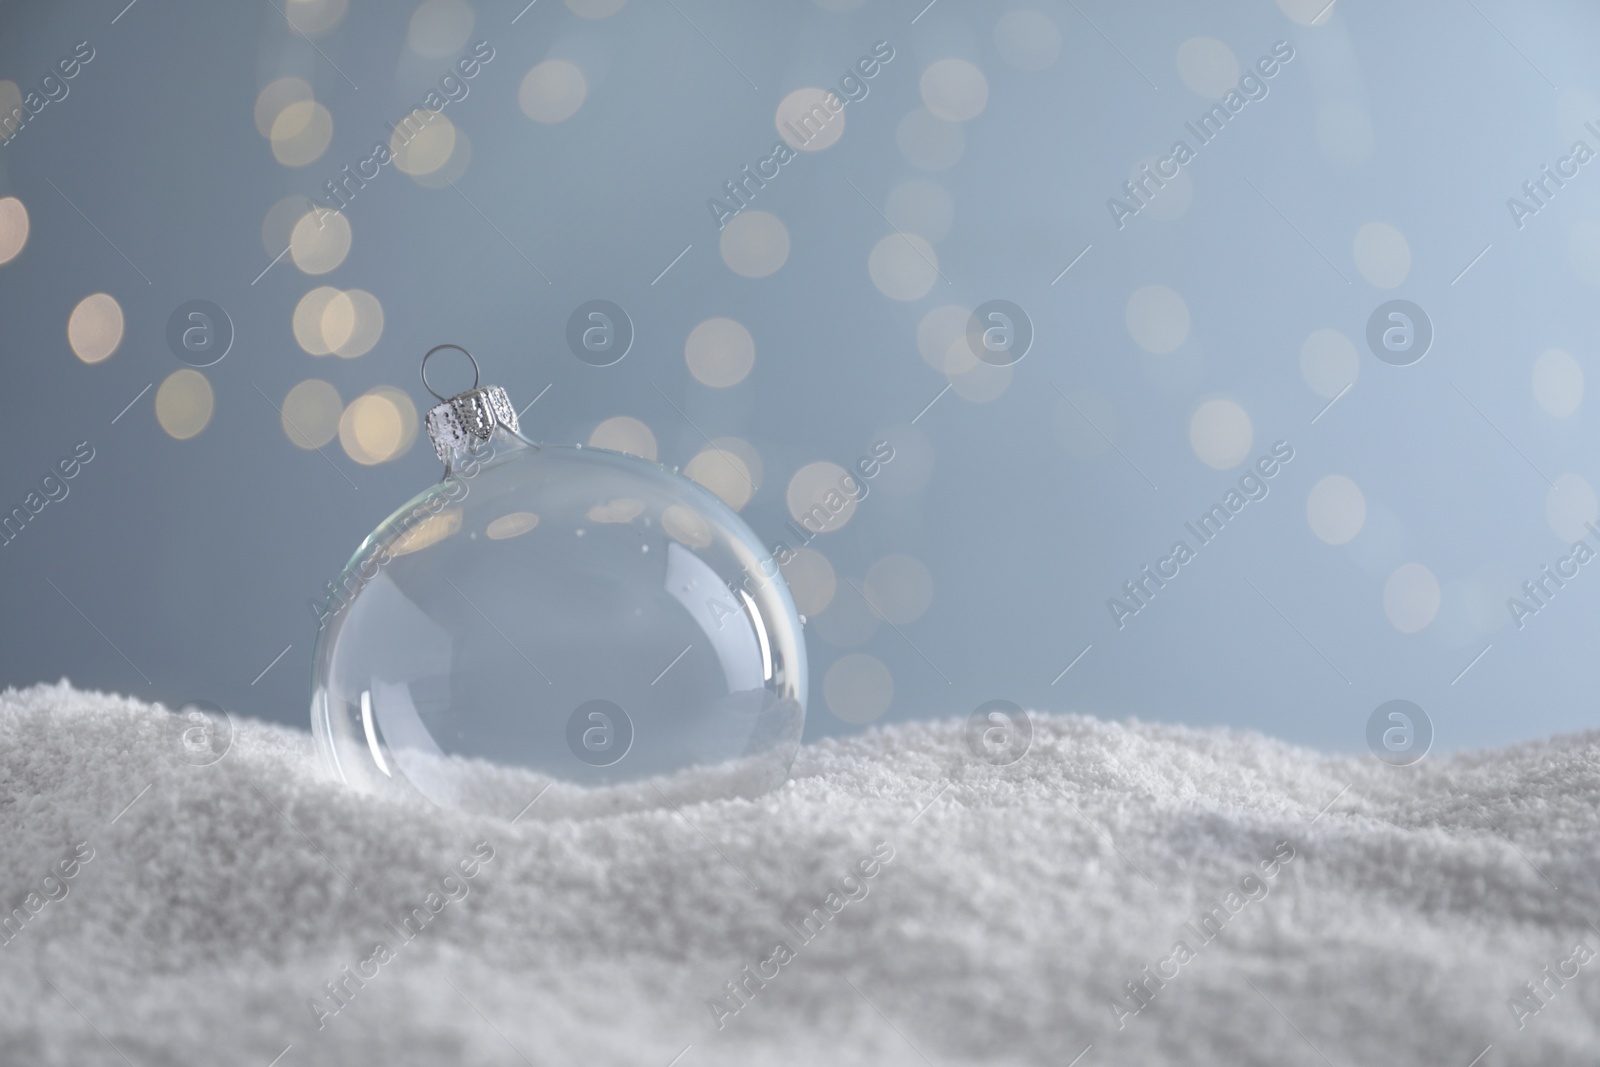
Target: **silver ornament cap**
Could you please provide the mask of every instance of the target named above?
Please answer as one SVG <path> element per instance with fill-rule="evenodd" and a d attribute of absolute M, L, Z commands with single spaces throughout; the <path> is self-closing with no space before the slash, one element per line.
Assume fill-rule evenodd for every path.
<path fill-rule="evenodd" d="M 441 402 L 429 410 L 426 416 L 427 433 L 441 462 L 448 464 L 452 453 L 469 450 L 475 441 L 487 441 L 497 428 L 503 427 L 514 433 L 520 432 L 518 417 L 506 391 L 500 386 L 480 386 L 476 361 L 466 349 L 453 343 L 434 347 L 422 359 L 422 377 L 425 388 Z M 475 381 L 470 389 L 447 398 L 436 392 L 428 382 L 426 375 L 427 360 L 443 349 L 460 350 L 472 363 Z"/>

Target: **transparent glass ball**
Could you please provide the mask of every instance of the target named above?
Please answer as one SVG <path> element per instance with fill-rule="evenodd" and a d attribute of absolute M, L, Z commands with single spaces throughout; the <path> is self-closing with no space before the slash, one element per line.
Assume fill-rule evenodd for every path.
<path fill-rule="evenodd" d="M 329 592 L 315 653 L 311 717 L 318 753 L 336 778 L 364 792 L 425 797 L 439 805 L 509 818 L 578 816 L 727 796 L 755 796 L 785 781 L 803 727 L 807 670 L 801 623 L 777 565 L 750 528 L 722 501 L 692 481 L 651 462 L 602 449 L 538 445 L 501 426 L 469 451 L 452 451 L 443 480 L 403 505 L 364 541 Z"/>

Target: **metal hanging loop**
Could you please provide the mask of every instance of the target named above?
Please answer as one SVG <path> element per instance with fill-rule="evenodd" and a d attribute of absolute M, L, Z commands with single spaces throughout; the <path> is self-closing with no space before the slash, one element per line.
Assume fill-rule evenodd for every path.
<path fill-rule="evenodd" d="M 474 373 L 474 379 L 471 389 L 475 390 L 479 387 L 480 371 L 475 359 L 468 350 L 461 346 L 456 344 L 447 343 L 436 346 L 428 351 L 422 358 L 420 372 L 425 389 L 440 402 L 446 402 L 449 398 L 438 393 L 428 381 L 426 372 L 429 359 L 439 351 L 450 349 L 460 351 L 468 358 L 472 365 Z"/>

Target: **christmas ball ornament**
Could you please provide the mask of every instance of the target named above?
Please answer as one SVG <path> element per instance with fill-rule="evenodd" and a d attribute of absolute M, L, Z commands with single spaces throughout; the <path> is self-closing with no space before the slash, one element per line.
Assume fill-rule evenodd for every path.
<path fill-rule="evenodd" d="M 439 805 L 511 818 L 577 816 L 726 796 L 753 796 L 781 784 L 798 747 L 804 718 L 807 671 L 801 623 L 777 564 L 748 526 L 714 494 L 661 465 L 604 449 L 534 443 L 522 435 L 510 397 L 498 386 L 474 387 L 446 400 L 428 386 L 427 362 L 445 344 L 423 357 L 423 383 L 441 402 L 427 413 L 427 431 L 445 468 L 443 479 L 400 507 L 361 543 L 320 607 L 311 714 L 317 750 L 334 777 L 366 793 L 425 798 Z"/>

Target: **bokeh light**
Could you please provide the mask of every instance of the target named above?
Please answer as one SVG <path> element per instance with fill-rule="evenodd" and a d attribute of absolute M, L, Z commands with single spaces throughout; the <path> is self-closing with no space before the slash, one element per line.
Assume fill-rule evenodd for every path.
<path fill-rule="evenodd" d="M 281 409 L 281 424 L 287 439 L 297 447 L 308 450 L 319 448 L 327 444 L 338 434 L 340 418 L 344 409 L 342 400 L 336 388 L 330 383 L 317 379 L 307 379 L 292 387 L 285 397 Z"/>
<path fill-rule="evenodd" d="M 325 314 L 332 303 L 341 296 L 341 290 L 327 286 L 320 286 L 306 293 L 297 303 L 293 316 L 293 331 L 297 342 L 304 351 L 313 356 L 323 356 L 331 354 L 332 348 L 324 332 L 325 324 Z"/>
<path fill-rule="evenodd" d="M 789 232 L 781 220 L 773 213 L 747 209 L 735 217 L 722 229 L 719 243 L 721 255 L 726 265 L 737 274 L 750 278 L 763 278 L 775 273 L 788 259 L 790 248 Z"/>
<path fill-rule="evenodd" d="M 894 688 L 891 672 L 880 659 L 865 653 L 850 653 L 836 660 L 824 677 L 824 697 L 829 710 L 842 721 L 858 725 L 869 723 L 881 717 L 892 703 Z"/>
<path fill-rule="evenodd" d="M 1569 417 L 1578 410 L 1583 398 L 1585 380 L 1582 367 L 1575 358 L 1563 350 L 1551 348 L 1542 353 L 1535 361 L 1532 377 L 1532 391 L 1538 405 L 1550 415 L 1560 418 Z"/>
<path fill-rule="evenodd" d="M 654 461 L 658 459 L 658 445 L 654 434 L 644 422 L 631 416 L 614 416 L 599 423 L 591 433 L 587 442 L 589 446 L 606 449 Z"/>
<path fill-rule="evenodd" d="M 824 554 L 810 547 L 803 547 L 793 551 L 786 561 L 780 561 L 781 572 L 789 588 L 798 612 L 805 617 L 822 613 L 834 599 L 838 586 L 835 570 Z"/>
<path fill-rule="evenodd" d="M 158 388 L 154 405 L 155 413 L 159 424 L 168 435 L 179 440 L 186 440 L 194 437 L 204 430 L 211 420 L 214 409 L 214 393 L 208 379 L 200 371 L 190 368 L 182 368 L 169 375 Z"/>
<path fill-rule="evenodd" d="M 673 504 L 663 511 L 661 521 L 662 530 L 675 540 L 692 549 L 700 549 L 709 546 L 714 538 L 713 530 L 708 520 L 695 508 L 680 504 Z"/>
<path fill-rule="evenodd" d="M 938 279 L 938 254 L 927 240 L 915 234 L 896 233 L 885 236 L 875 244 L 868 258 L 868 271 L 875 288 L 891 299 L 910 302 L 919 299 L 928 293 Z"/>
<path fill-rule="evenodd" d="M 30 230 L 30 219 L 25 206 L 21 200 L 13 196 L 0 198 L 0 266 L 8 263 L 20 253 L 27 242 Z"/>
<path fill-rule="evenodd" d="M 257 130 L 265 138 L 271 139 L 275 122 L 284 109 L 293 104 L 315 101 L 312 86 L 299 77 L 287 76 L 276 79 L 265 86 L 257 96 L 254 108 L 254 119 Z"/>
<path fill-rule="evenodd" d="M 1189 439 L 1196 456 L 1207 465 L 1220 470 L 1236 467 L 1247 459 L 1253 443 L 1253 431 L 1250 417 L 1237 402 L 1226 398 L 1216 398 L 1201 403 L 1190 418 Z"/>
<path fill-rule="evenodd" d="M 516 511 L 496 518 L 487 524 L 485 532 L 487 537 L 492 540 L 506 540 L 528 533 L 536 527 L 540 520 L 537 514 L 525 511 Z"/>
<path fill-rule="evenodd" d="M 435 114 L 419 128 L 409 129 L 403 125 L 395 127 L 391 137 L 390 148 L 393 165 L 402 172 L 415 177 L 430 175 L 446 165 L 455 150 L 457 137 L 455 125 L 444 114 Z"/>
<path fill-rule="evenodd" d="M 1320 396 L 1331 398 L 1337 396 L 1356 381 L 1360 367 L 1359 354 L 1353 341 L 1340 331 L 1330 328 L 1323 328 L 1312 332 L 1302 344 L 1300 355 L 1300 368 L 1302 376 L 1311 389 Z"/>
<path fill-rule="evenodd" d="M 1058 58 L 1061 46 L 1061 36 L 1058 27 L 1046 14 L 1033 9 L 1016 9 L 1006 13 L 997 21 L 994 34 L 996 48 L 1003 61 L 1021 71 L 1038 71 L 1047 68 Z"/>
<path fill-rule="evenodd" d="M 912 166 L 925 171 L 944 171 L 955 165 L 962 157 L 965 147 L 965 132 L 962 124 L 942 120 L 924 108 L 918 108 L 905 116 L 896 127 L 895 137 L 897 148 Z"/>
<path fill-rule="evenodd" d="M 1177 49 L 1176 64 L 1181 80 L 1192 91 L 1204 97 L 1220 100 L 1238 84 L 1241 72 L 1237 57 L 1230 47 L 1216 38 L 1201 36 L 1185 40 Z"/>
<path fill-rule="evenodd" d="M 932 575 L 924 564 L 913 556 L 897 553 L 880 558 L 869 568 L 863 582 L 863 590 L 872 607 L 887 621 L 896 625 L 904 625 L 919 619 L 930 607 L 933 597 Z"/>
<path fill-rule="evenodd" d="M 595 505 L 588 509 L 586 516 L 590 521 L 601 524 L 625 524 L 642 514 L 646 506 L 644 502 L 636 498 L 615 498 Z"/>
<path fill-rule="evenodd" d="M 685 343 L 685 360 L 692 376 L 702 384 L 716 388 L 728 388 L 744 380 L 752 369 L 755 358 L 755 348 L 752 336 L 742 324 L 730 318 L 714 317 L 702 321 L 690 333 Z"/>
<path fill-rule="evenodd" d="M 929 311 L 919 321 L 916 334 L 918 350 L 928 364 L 942 373 L 950 375 L 963 373 L 978 362 L 966 338 L 966 330 L 971 314 L 971 309 L 956 305 L 942 305 Z"/>
<path fill-rule="evenodd" d="M 460 509 L 451 508 L 423 518 L 390 545 L 388 551 L 392 557 L 404 556 L 423 550 L 452 536 L 462 528 L 463 518 Z"/>
<path fill-rule="evenodd" d="M 1139 347 L 1154 354 L 1165 354 L 1174 351 L 1187 339 L 1190 328 L 1190 316 L 1187 304 L 1175 290 L 1163 285 L 1148 285 L 1137 290 L 1129 297 L 1125 309 L 1125 324 L 1130 335 Z"/>
<path fill-rule="evenodd" d="M 1415 562 L 1404 564 L 1393 571 L 1385 583 L 1383 594 L 1383 608 L 1388 621 L 1401 633 L 1415 633 L 1424 629 L 1434 621 L 1441 605 L 1441 589 L 1437 578 L 1428 567 Z"/>
<path fill-rule="evenodd" d="M 862 491 L 859 480 L 832 461 L 817 461 L 802 466 L 791 478 L 786 491 L 786 501 L 789 512 L 796 522 L 813 532 L 833 532 L 843 527 L 854 516 L 858 501 L 851 488 L 859 495 Z"/>
<path fill-rule="evenodd" d="M 83 298 L 74 308 L 69 317 L 67 332 L 69 343 L 76 356 L 85 363 L 93 364 L 101 362 L 113 354 L 121 343 L 124 332 L 124 316 L 118 301 L 108 294 L 101 292 Z"/>
<path fill-rule="evenodd" d="M 380 339 L 384 324 L 384 313 L 380 302 L 371 294 L 363 290 L 352 289 L 340 292 L 329 300 L 322 313 L 320 331 L 322 339 L 332 353 L 344 358 L 356 358 L 369 352 Z"/>
<path fill-rule="evenodd" d="M 345 16 L 348 6 L 348 0 L 285 0 L 283 11 L 294 30 L 309 37 L 315 37 L 325 34 L 338 26 Z"/>
<path fill-rule="evenodd" d="M 716 448 L 704 448 L 693 456 L 683 468 L 684 474 L 712 492 L 737 512 L 749 502 L 755 489 L 750 472 L 741 458 L 731 452 Z"/>
<path fill-rule="evenodd" d="M 1411 255 L 1408 242 L 1398 229 L 1388 223 L 1370 222 L 1359 228 L 1353 243 L 1353 256 L 1359 272 L 1368 283 L 1383 289 L 1394 289 L 1401 285 L 1409 274 L 1411 263 Z"/>
<path fill-rule="evenodd" d="M 565 0 L 566 6 L 575 14 L 588 19 L 600 19 L 612 16 L 623 9 L 628 0 Z"/>
<path fill-rule="evenodd" d="M 466 45 L 471 35 L 475 19 L 472 7 L 464 0 L 426 0 L 412 13 L 407 32 L 407 44 L 411 51 L 424 58 L 437 59 L 452 56 Z"/>
<path fill-rule="evenodd" d="M 380 387 L 358 397 L 346 407 L 339 421 L 338 434 L 345 453 L 355 462 L 365 465 L 375 465 L 395 458 L 404 453 L 415 436 L 416 412 L 407 395 L 396 389 Z"/>
<path fill-rule="evenodd" d="M 778 133 L 791 148 L 802 151 L 817 152 L 832 146 L 842 137 L 846 123 L 845 100 L 835 92 L 815 87 L 803 87 L 787 94 L 780 102 L 776 110 L 774 121 Z"/>
<path fill-rule="evenodd" d="M 946 58 L 936 61 L 925 68 L 919 80 L 919 89 L 924 105 L 932 115 L 947 122 L 967 122 L 977 117 L 986 107 L 989 92 L 987 80 L 980 69 L 969 61 L 958 58 Z"/>
<path fill-rule="evenodd" d="M 1332 18 L 1335 5 L 1327 0 L 1277 0 L 1277 5 L 1284 14 L 1293 21 L 1301 25 L 1312 26 L 1321 26 Z"/>
<path fill-rule="evenodd" d="M 352 234 L 350 224 L 343 213 L 323 211 L 305 213 L 292 228 L 289 246 L 291 259 L 302 272 L 312 275 L 325 274 L 338 267 L 350 252 Z"/>
<path fill-rule="evenodd" d="M 331 113 L 321 104 L 311 100 L 302 100 L 290 104 L 282 109 L 274 120 L 269 135 L 274 156 L 280 164 L 289 167 L 304 167 L 320 158 L 326 150 L 333 136 L 333 121 Z"/>
<path fill-rule="evenodd" d="M 537 64 L 525 75 L 519 90 L 519 105 L 526 116 L 540 123 L 551 124 L 565 121 L 578 111 L 587 96 L 588 86 L 581 69 L 573 63 L 563 59 L 551 59 Z"/>
<path fill-rule="evenodd" d="M 1566 473 L 1558 477 L 1547 492 L 1545 510 L 1547 522 L 1556 536 L 1564 542 L 1571 543 L 1588 537 L 1588 525 L 1600 520 L 1600 503 L 1592 486 L 1585 478 L 1575 473 Z"/>
<path fill-rule="evenodd" d="M 1312 488 L 1308 496 L 1306 507 L 1307 522 L 1315 536 L 1329 545 L 1342 545 L 1350 542 L 1360 533 L 1366 521 L 1367 507 L 1364 493 L 1353 480 L 1343 475 L 1328 475 L 1319 480 Z"/>

